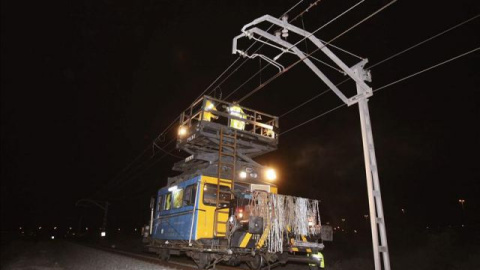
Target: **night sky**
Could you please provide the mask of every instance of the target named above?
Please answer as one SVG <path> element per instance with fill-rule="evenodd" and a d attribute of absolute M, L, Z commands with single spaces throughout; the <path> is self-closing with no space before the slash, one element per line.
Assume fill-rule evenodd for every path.
<path fill-rule="evenodd" d="M 299 1 L 151 1 L 32 1 L 1 1 L 1 229 L 10 229 L 19 226 L 74 226 L 80 216 L 97 210 L 76 208 L 75 203 L 80 197 L 111 201 L 110 222 L 112 226 L 141 226 L 148 220 L 150 195 L 166 184 L 166 177 L 176 175 L 169 168 L 179 159 L 158 152 L 152 157 L 151 143 L 237 56 L 231 54 L 231 42 L 243 25 L 264 14 L 278 16 Z M 469 224 L 480 224 L 480 131 L 480 71 L 480 52 L 476 52 L 376 93 L 369 102 L 387 224 L 395 227 L 405 208 L 409 223 L 419 227 L 458 225 L 463 221 L 459 198 L 465 199 L 465 215 Z M 351 106 L 342 108 L 282 136 L 278 150 L 258 159 L 261 163 L 278 168 L 280 193 L 320 199 L 323 221 L 338 223 L 343 217 L 354 227 L 361 222 L 368 208 L 358 108 Z M 478 1 L 399 1 L 332 43 L 367 58 L 374 63 L 479 14 Z M 480 43 L 480 17 L 372 70 L 373 89 L 478 47 Z M 299 64 L 241 104 L 278 116 L 327 88 L 305 65 Z M 315 35 L 328 41 L 390 1 L 384 0 L 367 0 L 362 5 Z M 340 100 L 331 92 L 279 120 L 284 131 L 340 104 Z M 323 0 L 303 16 L 303 23 L 310 32 L 359 1 Z M 266 63 L 255 59 L 247 63 L 216 90 L 226 96 Z M 239 99 L 275 73 L 275 68 L 271 67 L 235 93 L 230 100 Z M 294 17 L 312 2 L 306 0 L 289 14 Z M 349 55 L 337 54 L 352 66 L 357 61 Z M 174 137 L 172 129 L 160 145 L 164 146 Z M 312 50 L 313 44 L 300 43 L 301 50 Z M 96 214 L 90 214 L 92 226 L 100 222 Z M 146 149 L 145 153 L 125 171 L 121 171 Z M 331 79 L 337 83 L 345 78 L 337 74 Z M 343 87 L 347 92 L 355 87 L 351 82 Z M 292 24 L 303 27 L 299 19 Z M 171 151 L 174 143 L 165 147 Z M 175 155 L 186 156 L 174 150 Z"/>

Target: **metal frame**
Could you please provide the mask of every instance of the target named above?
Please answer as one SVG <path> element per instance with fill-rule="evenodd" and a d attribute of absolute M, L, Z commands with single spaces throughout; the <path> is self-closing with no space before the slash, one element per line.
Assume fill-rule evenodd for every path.
<path fill-rule="evenodd" d="M 265 15 L 245 25 L 242 29 L 242 33 L 233 39 L 232 53 L 244 55 L 247 53 L 237 49 L 237 43 L 239 38 L 245 37 L 257 39 L 255 35 L 262 37 L 281 46 L 282 52 L 290 52 L 298 56 L 343 102 L 349 106 L 358 103 L 360 117 L 365 164 L 372 236 L 375 270 L 381 270 L 383 264 L 383 269 L 390 270 L 390 263 L 385 224 L 376 159 L 371 124 L 367 98 L 373 95 L 372 89 L 364 81 L 371 82 L 371 77 L 369 71 L 364 69 L 364 65 L 368 62 L 367 58 L 350 68 L 331 51 L 326 46 L 326 45 L 312 34 L 302 29 L 288 23 L 287 20 L 280 20 L 269 15 Z M 347 75 L 356 82 L 357 95 L 350 97 L 346 97 L 327 77 L 318 67 L 309 60 L 307 56 L 294 45 L 280 38 L 280 36 L 275 36 L 254 26 L 263 22 L 268 22 L 284 29 L 282 31 L 291 31 L 311 41 Z M 280 54 L 272 60 L 275 61 L 282 55 Z M 269 43 L 264 43 L 267 44 L 278 49 L 278 47 Z"/>
<path fill-rule="evenodd" d="M 178 178 L 195 173 L 246 183 L 266 183 L 262 177 L 264 166 L 256 162 L 251 158 L 268 153 L 277 149 L 279 137 L 279 122 L 278 117 L 245 107 L 237 104 L 247 116 L 247 120 L 230 114 L 227 109 L 235 104 L 208 96 L 202 96 L 180 114 L 179 126 L 186 128 L 186 134 L 177 138 L 177 148 L 182 150 L 192 155 L 174 164 L 173 170 L 183 172 Z M 247 125 L 243 131 L 229 126 L 232 120 L 244 121 Z M 249 175 L 246 179 L 240 179 L 235 176 L 243 170 L 250 170 Z M 237 165 L 220 173 L 221 165 L 226 162 Z M 204 112 L 208 112 L 219 118 L 208 120 L 204 119 Z M 206 108 L 207 100 L 214 103 L 216 110 Z M 225 145 L 235 145 L 234 149 L 230 147 L 225 148 Z"/>

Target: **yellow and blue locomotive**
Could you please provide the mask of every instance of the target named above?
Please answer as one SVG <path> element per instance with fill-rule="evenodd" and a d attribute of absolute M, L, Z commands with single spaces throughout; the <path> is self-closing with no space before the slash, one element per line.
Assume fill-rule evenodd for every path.
<path fill-rule="evenodd" d="M 273 182 L 276 177 L 275 171 L 256 162 L 253 158 L 277 149 L 278 141 L 278 117 L 253 110 L 207 96 L 203 96 L 180 115 L 177 147 L 191 155 L 175 164 L 172 170 L 179 171 L 179 175 L 168 179 L 168 184 L 158 191 L 155 201 L 151 206 L 152 215 L 145 239 L 149 251 L 156 252 L 164 259 L 168 259 L 171 254 L 185 254 L 191 257 L 201 269 L 214 267 L 218 262 L 225 262 L 233 265 L 244 262 L 254 269 L 259 269 L 265 265 L 285 263 L 289 261 L 299 261 L 307 263 L 314 267 L 323 267 L 324 263 L 320 251 L 323 249 L 318 201 L 277 194 L 277 186 Z"/>

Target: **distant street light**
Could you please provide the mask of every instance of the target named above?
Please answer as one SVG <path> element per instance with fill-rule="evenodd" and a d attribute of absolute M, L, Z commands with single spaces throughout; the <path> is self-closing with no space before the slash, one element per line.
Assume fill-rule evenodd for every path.
<path fill-rule="evenodd" d="M 464 199 L 460 199 L 458 200 L 461 205 L 462 209 L 463 211 L 464 209 L 465 200 Z"/>
<path fill-rule="evenodd" d="M 465 199 L 459 199 L 458 201 L 460 204 L 462 209 L 462 213 L 461 218 L 462 227 L 464 227 L 465 219 L 465 210 L 464 206 L 465 202 Z"/>

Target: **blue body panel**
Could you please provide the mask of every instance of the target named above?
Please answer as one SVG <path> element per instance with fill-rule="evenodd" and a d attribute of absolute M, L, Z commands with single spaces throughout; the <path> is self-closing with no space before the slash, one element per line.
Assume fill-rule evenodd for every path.
<path fill-rule="evenodd" d="M 198 208 L 194 210 L 194 205 L 180 207 L 180 208 L 160 211 L 158 202 L 161 195 L 169 194 L 168 187 L 164 187 L 158 191 L 157 198 L 157 203 L 152 235 L 154 239 L 175 240 L 189 240 L 192 223 L 193 212 L 195 211 L 195 215 L 192 234 L 192 240 L 195 240 L 196 236 L 196 228 L 198 212 Z M 178 189 L 183 189 L 188 186 L 200 182 L 201 176 L 196 177 L 185 181 L 177 185 Z M 198 207 L 199 194 L 199 184 L 197 184 L 195 200 Z"/>

